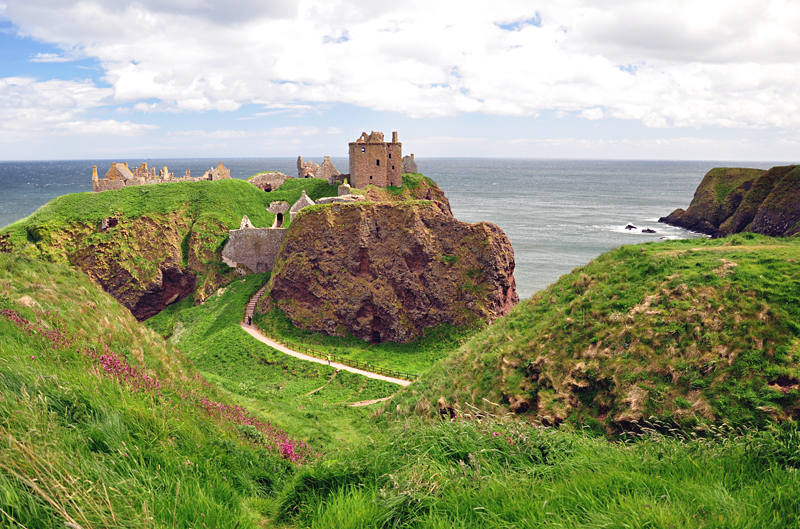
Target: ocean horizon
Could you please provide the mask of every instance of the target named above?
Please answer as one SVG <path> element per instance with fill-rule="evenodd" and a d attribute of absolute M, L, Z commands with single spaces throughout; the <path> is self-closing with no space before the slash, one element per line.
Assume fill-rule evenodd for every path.
<path fill-rule="evenodd" d="M 687 208 L 704 175 L 713 167 L 746 167 L 766 169 L 786 162 L 604 160 L 497 158 L 416 158 L 419 171 L 437 182 L 449 199 L 455 217 L 465 222 L 491 222 L 503 229 L 514 247 L 516 264 L 515 277 L 520 298 L 527 298 L 578 266 L 583 266 L 599 255 L 618 246 L 678 238 L 697 238 L 703 235 L 658 223 L 657 219 L 679 208 Z M 92 166 L 97 165 L 101 178 L 113 160 L 33 161 L 0 161 L 0 228 L 29 215 L 52 199 L 64 194 L 91 191 Z M 140 159 L 125 160 L 132 166 L 146 162 L 160 170 L 165 165 L 178 176 L 189 170 L 197 177 L 220 161 L 230 170 L 233 178 L 245 179 L 261 171 L 279 171 L 291 176 L 297 175 L 296 158 L 194 158 Z M 342 172 L 349 172 L 347 157 L 331 157 L 332 162 Z M 641 233 L 642 229 L 655 230 L 655 234 Z M 636 226 L 637 230 L 625 230 L 628 224 Z M 310 158 L 318 163 L 323 159 Z"/>

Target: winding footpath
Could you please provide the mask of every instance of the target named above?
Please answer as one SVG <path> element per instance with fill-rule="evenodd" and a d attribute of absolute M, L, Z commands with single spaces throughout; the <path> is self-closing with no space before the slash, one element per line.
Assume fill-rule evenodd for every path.
<path fill-rule="evenodd" d="M 256 339 L 281 352 L 295 357 L 299 359 L 328 365 L 327 361 L 295 351 L 271 339 L 259 332 L 255 326 L 247 324 L 248 319 L 252 318 L 258 300 L 267 288 L 266 284 L 252 297 L 246 308 L 245 320 L 239 324 L 245 331 Z M 402 386 L 408 386 L 411 381 L 386 376 L 359 369 L 335 362 L 331 362 L 330 365 L 339 370 L 344 370 L 362 375 L 369 378 L 387 381 L 398 384 Z"/>

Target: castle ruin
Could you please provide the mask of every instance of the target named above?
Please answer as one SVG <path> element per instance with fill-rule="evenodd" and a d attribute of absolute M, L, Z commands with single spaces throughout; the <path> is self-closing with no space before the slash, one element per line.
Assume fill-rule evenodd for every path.
<path fill-rule="evenodd" d="M 182 177 L 175 178 L 173 173 L 169 172 L 167 166 L 163 167 L 161 171 L 157 173 L 155 167 L 149 168 L 146 162 L 142 163 L 140 167 L 129 168 L 127 162 L 113 162 L 107 172 L 102 179 L 98 177 L 97 166 L 93 166 L 92 183 L 93 191 L 97 192 L 116 189 L 121 189 L 128 186 L 180 182 L 193 182 L 197 181 L 231 179 L 230 172 L 220 161 L 216 168 L 211 168 L 198 178 L 192 178 L 188 168 Z"/>
<path fill-rule="evenodd" d="M 402 187 L 402 145 L 398 140 L 398 132 L 392 132 L 392 142 L 385 142 L 383 133 L 374 131 L 367 135 L 365 131 L 355 142 L 349 143 L 349 159 L 350 169 L 349 182 L 352 187 L 362 189 L 370 185 L 383 188 L 390 186 Z"/>

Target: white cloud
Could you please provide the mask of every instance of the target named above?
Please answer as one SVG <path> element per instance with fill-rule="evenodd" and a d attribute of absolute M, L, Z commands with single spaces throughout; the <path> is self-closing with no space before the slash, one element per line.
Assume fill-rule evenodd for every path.
<path fill-rule="evenodd" d="M 400 112 L 413 117 L 452 116 L 463 113 L 536 117 L 541 111 L 570 112 L 593 121 L 609 117 L 640 121 L 649 127 L 796 128 L 800 120 L 800 92 L 795 88 L 800 74 L 800 4 L 789 0 L 698 1 L 694 0 L 550 1 L 535 5 L 525 0 L 489 3 L 476 0 L 407 1 L 400 3 L 379 3 L 368 0 L 286 0 L 273 2 L 174 0 L 147 0 L 126 4 L 111 0 L 8 0 L 5 14 L 26 34 L 101 61 L 115 103 L 134 103 L 134 110 L 145 112 L 233 111 L 245 104 L 260 103 L 266 112 L 306 111 L 315 104 L 346 103 L 375 110 Z"/>
<path fill-rule="evenodd" d="M 157 126 L 151 125 L 131 123 L 130 121 L 121 122 L 114 120 L 84 120 L 82 121 L 70 121 L 57 124 L 55 128 L 69 134 L 92 135 L 138 136 L 144 134 L 148 131 L 159 128 Z"/>
<path fill-rule="evenodd" d="M 18 141 L 50 135 L 117 135 L 126 136 L 139 135 L 159 127 L 112 120 L 82 119 L 87 110 L 103 105 L 114 92 L 109 88 L 98 88 L 90 81 L 69 81 L 53 80 L 44 82 L 25 77 L 0 78 L 0 138 L 6 141 Z"/>
<path fill-rule="evenodd" d="M 76 58 L 63 56 L 61 55 L 49 53 L 38 53 L 30 59 L 31 62 L 50 63 L 56 63 L 71 62 L 76 60 Z"/>

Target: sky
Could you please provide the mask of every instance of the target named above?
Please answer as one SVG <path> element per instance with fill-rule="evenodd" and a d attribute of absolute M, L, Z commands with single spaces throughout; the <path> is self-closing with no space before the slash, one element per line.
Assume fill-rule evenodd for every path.
<path fill-rule="evenodd" d="M 409 0 L 382 3 L 375 0 L 143 0 L 131 3 L 115 0 L 0 0 L 0 160 L 270 157 L 347 156 L 347 145 L 365 131 L 398 132 L 405 152 L 421 157 L 506 157 L 687 160 L 774 160 L 797 162 L 800 155 L 800 1 L 579 0 L 537 1 Z"/>

